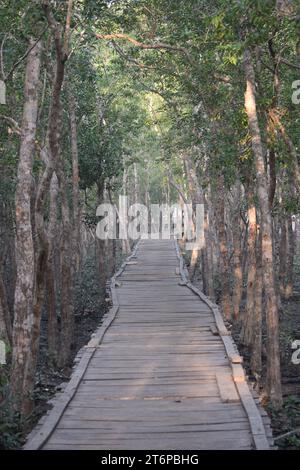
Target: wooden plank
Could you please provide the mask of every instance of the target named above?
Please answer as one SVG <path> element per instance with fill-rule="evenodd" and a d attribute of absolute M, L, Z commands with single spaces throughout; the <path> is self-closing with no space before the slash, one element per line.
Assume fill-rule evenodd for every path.
<path fill-rule="evenodd" d="M 61 445 L 78 445 L 89 446 L 94 445 L 112 449 L 117 445 L 122 445 L 124 449 L 138 449 L 142 448 L 147 449 L 175 449 L 179 448 L 184 449 L 186 445 L 193 443 L 194 448 L 211 449 L 218 447 L 225 449 L 229 447 L 236 448 L 240 445 L 251 447 L 251 435 L 249 431 L 245 430 L 220 431 L 188 432 L 160 432 L 150 433 L 152 432 L 142 433 L 138 432 L 134 433 L 120 433 L 98 432 L 94 430 L 66 430 L 57 429 L 51 439 L 51 443 L 57 445 L 59 449 Z"/>
<path fill-rule="evenodd" d="M 129 433 L 172 433 L 185 432 L 189 433 L 194 432 L 200 433 L 207 432 L 234 431 L 238 430 L 243 431 L 245 430 L 249 432 L 249 424 L 247 420 L 248 419 L 235 421 L 233 419 L 220 423 L 211 423 L 205 422 L 201 424 L 197 423 L 187 422 L 181 424 L 174 421 L 168 424 L 160 421 L 151 423 L 147 422 L 134 421 L 134 422 L 127 421 L 119 422 L 90 420 L 86 420 L 82 418 L 80 420 L 68 419 L 64 418 L 56 429 L 63 430 L 74 430 L 78 429 L 83 430 L 94 430 L 93 435 L 98 432 L 102 432 L 105 434 L 112 432 L 121 433 L 125 435 Z"/>
<path fill-rule="evenodd" d="M 222 401 L 226 403 L 230 403 L 239 402 L 240 400 L 232 378 L 227 374 L 220 373 L 216 373 L 216 377 L 219 391 L 221 398 Z"/>
<path fill-rule="evenodd" d="M 132 399 L 142 397 L 147 398 L 152 398 L 181 397 L 179 396 L 188 397 L 195 397 L 218 396 L 218 391 L 216 386 L 206 384 L 201 386 L 195 385 L 150 385 L 142 386 L 136 385 L 132 386 L 112 387 L 101 385 L 101 389 L 88 386 L 80 387 L 76 394 L 78 398 L 82 398 L 95 400 L 104 398 L 109 399 L 117 398 L 128 399 Z"/>
<path fill-rule="evenodd" d="M 165 411 L 162 420 L 161 411 L 156 411 L 154 406 L 148 412 L 142 408 L 137 412 L 130 407 L 122 409 L 111 410 L 100 408 L 90 408 L 72 407 L 67 410 L 59 425 L 62 426 L 68 420 L 82 420 L 117 423 L 123 422 L 127 423 L 146 422 L 150 424 L 154 422 L 161 425 L 176 425 L 181 423 L 192 424 L 223 423 L 234 421 L 248 422 L 246 413 L 241 413 L 241 408 L 237 407 L 234 409 L 222 408 L 216 409 L 209 407 L 202 410 L 197 410 L 191 411 L 184 409 L 184 413 L 170 409 Z"/>
<path fill-rule="evenodd" d="M 243 359 L 238 353 L 235 346 L 234 345 L 231 336 L 223 336 L 222 339 L 223 342 L 228 356 L 230 360 L 233 364 L 241 364 L 243 361 Z"/>
<path fill-rule="evenodd" d="M 48 444 L 45 446 L 45 450 L 92 450 L 97 451 L 102 450 L 107 451 L 107 449 L 114 450 L 148 450 L 152 449 L 163 450 L 167 449 L 171 451 L 188 450 L 194 451 L 195 449 L 200 450 L 247 450 L 251 449 L 249 442 L 249 437 L 225 441 L 219 438 L 219 441 L 211 443 L 202 442 L 200 437 L 198 435 L 198 438 L 185 440 L 181 439 L 173 439 L 170 441 L 166 442 L 160 439 L 156 442 L 138 442 L 133 439 L 127 441 L 113 442 L 108 442 L 93 444 L 61 444 L 63 443 L 55 444 Z"/>
<path fill-rule="evenodd" d="M 260 414 L 253 398 L 246 382 L 242 382 L 238 381 L 236 385 L 238 389 L 241 400 L 248 417 L 251 429 L 255 444 L 256 450 L 269 450 L 270 448 L 268 440 L 265 431 L 264 425 Z"/>

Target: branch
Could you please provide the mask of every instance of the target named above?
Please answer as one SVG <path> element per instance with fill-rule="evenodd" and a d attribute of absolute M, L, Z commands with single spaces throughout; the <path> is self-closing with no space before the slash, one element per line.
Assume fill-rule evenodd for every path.
<path fill-rule="evenodd" d="M 21 135 L 21 129 L 18 123 L 12 118 L 8 116 L 2 115 L 0 115 L 0 119 L 6 120 L 6 121 L 12 125 L 16 134 Z"/>
<path fill-rule="evenodd" d="M 68 5 L 66 18 L 66 22 L 64 28 L 62 26 L 55 18 L 49 3 L 49 0 L 43 0 L 42 6 L 43 6 L 48 23 L 52 31 L 55 42 L 56 49 L 57 55 L 62 63 L 64 63 L 68 60 L 69 56 L 69 51 L 71 31 L 71 23 L 73 7 L 73 0 L 68 0 Z"/>
<path fill-rule="evenodd" d="M 168 178 L 170 185 L 174 187 L 181 197 L 186 206 L 188 205 L 188 202 L 180 187 L 176 183 L 173 179 L 169 171 L 168 174 Z"/>
<path fill-rule="evenodd" d="M 273 76 L 274 74 L 274 69 L 267 64 L 262 60 L 261 59 L 261 64 L 268 70 L 272 73 Z"/>
<path fill-rule="evenodd" d="M 215 79 L 224 83 L 229 84 L 231 83 L 231 77 L 224 75 L 218 74 L 220 73 L 215 73 L 214 76 Z"/>
<path fill-rule="evenodd" d="M 242 210 L 240 208 L 240 216 L 245 226 L 248 227 L 248 222 L 245 217 Z"/>
<path fill-rule="evenodd" d="M 20 136 L 21 136 L 22 132 L 22 130 L 17 121 L 10 117 L 5 115 L 0 115 L 0 119 L 2 119 L 6 121 L 13 126 L 12 133 L 14 133 Z M 36 149 L 40 151 L 41 149 L 39 142 L 36 139 L 35 144 Z"/>
<path fill-rule="evenodd" d="M 300 428 L 296 428 L 296 429 L 289 432 L 283 434 L 274 438 L 274 441 L 277 441 L 289 436 L 293 434 L 300 433 Z"/>
<path fill-rule="evenodd" d="M 295 178 L 298 185 L 300 184 L 300 170 L 298 162 L 298 157 L 297 150 L 294 144 L 288 135 L 284 126 L 281 121 L 280 116 L 276 111 L 277 110 L 269 110 L 269 116 L 276 128 L 278 128 L 281 135 L 285 143 L 289 149 L 292 157 L 292 164 Z"/>
<path fill-rule="evenodd" d="M 290 62 L 284 58 L 279 56 L 278 58 L 277 56 L 278 64 L 279 66 L 281 63 L 286 65 L 290 67 L 290 68 L 294 68 L 295 69 L 300 70 L 300 66 L 296 64 L 294 64 Z"/>
<path fill-rule="evenodd" d="M 283 64 L 288 66 L 288 67 L 300 70 L 300 65 L 299 65 L 292 63 L 280 55 L 280 53 L 276 53 L 275 49 L 274 51 L 273 42 L 271 38 L 268 42 L 268 47 L 269 53 L 271 56 L 273 60 L 275 69 L 279 67 L 280 64 Z M 274 75 L 274 70 L 273 70 L 266 64 L 262 62 L 262 63 L 267 69 L 271 70 Z M 261 48 L 259 48 L 263 53 L 267 52 Z M 281 48 L 281 54 L 285 48 L 286 50 L 285 46 L 282 50 Z"/>
<path fill-rule="evenodd" d="M 31 51 L 35 48 L 37 44 L 41 39 L 48 28 L 48 26 L 46 26 L 46 27 L 43 31 L 39 37 L 34 43 L 25 53 L 12 67 L 6 76 L 4 78 L 4 71 L 2 68 L 2 72 L 4 79 L 5 82 L 9 80 L 12 75 L 17 68 L 27 57 Z M 2 49 L 3 45 L 2 44 L 1 51 L 1 63 L 3 63 Z"/>
<path fill-rule="evenodd" d="M 174 103 L 162 92 L 154 88 L 151 88 L 147 87 L 147 85 L 140 81 L 139 83 L 143 86 L 145 90 L 151 93 L 156 94 L 159 96 L 167 103 L 171 106 L 175 107 L 175 103 Z"/>
<path fill-rule="evenodd" d="M 132 63 L 138 67 L 143 68 L 145 67 L 145 65 L 140 63 L 134 59 L 125 54 L 125 53 L 120 46 L 118 46 L 116 42 L 112 40 L 111 43 L 114 48 L 119 55 L 126 60 Z"/>
<path fill-rule="evenodd" d="M 142 49 L 151 50 L 156 49 L 164 49 L 166 50 L 180 52 L 184 54 L 188 58 L 190 62 L 192 62 L 189 53 L 185 48 L 177 46 L 173 46 L 168 44 L 160 43 L 150 44 L 146 44 L 138 41 L 123 33 L 116 33 L 112 34 L 95 34 L 98 39 L 112 40 L 116 39 L 120 39 L 128 41 L 133 44 L 133 45 Z"/>
<path fill-rule="evenodd" d="M 69 0 L 68 3 L 68 7 L 66 21 L 65 29 L 64 44 L 64 55 L 68 57 L 69 53 L 70 40 L 71 28 L 70 30 L 71 24 L 72 14 L 73 4 L 73 0 Z"/>
<path fill-rule="evenodd" d="M 63 48 L 62 42 L 61 25 L 56 21 L 48 1 L 44 1 L 42 6 L 43 6 L 48 23 L 49 26 L 52 31 L 55 43 L 56 52 L 61 62 L 64 62 L 66 59 Z"/>

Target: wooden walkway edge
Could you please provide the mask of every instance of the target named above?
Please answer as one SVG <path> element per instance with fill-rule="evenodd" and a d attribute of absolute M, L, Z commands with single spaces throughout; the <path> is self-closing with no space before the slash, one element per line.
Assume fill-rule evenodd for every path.
<path fill-rule="evenodd" d="M 54 406 L 40 421 L 28 438 L 24 450 L 53 449 L 160 449 L 269 449 L 273 444 L 271 431 L 267 415 L 249 389 L 239 354 L 217 306 L 190 282 L 176 241 L 141 241 L 111 280 L 111 292 L 113 305 L 101 325 L 85 348 L 66 388 L 54 401 Z"/>

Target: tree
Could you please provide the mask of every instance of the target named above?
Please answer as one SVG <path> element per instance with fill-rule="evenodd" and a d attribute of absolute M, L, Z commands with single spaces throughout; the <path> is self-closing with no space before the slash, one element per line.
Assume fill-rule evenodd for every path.
<path fill-rule="evenodd" d="M 18 167 L 18 180 L 16 192 L 16 254 L 17 274 L 15 292 L 13 340 L 13 351 L 11 377 L 11 392 L 17 401 L 23 400 L 21 411 L 28 412 L 28 400 L 32 392 L 33 384 L 29 377 L 29 371 L 30 367 L 29 358 L 34 321 L 33 316 L 34 264 L 34 252 L 31 207 L 32 181 L 33 155 L 35 149 L 36 127 L 38 108 L 38 94 L 42 43 L 34 38 L 30 38 L 29 45 L 32 49 L 28 55 L 27 60 L 24 95 L 24 107 L 21 131 L 20 157 Z"/>

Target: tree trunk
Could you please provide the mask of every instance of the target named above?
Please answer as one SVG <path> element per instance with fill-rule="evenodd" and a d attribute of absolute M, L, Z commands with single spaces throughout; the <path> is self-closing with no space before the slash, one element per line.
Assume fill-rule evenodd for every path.
<path fill-rule="evenodd" d="M 204 222 L 205 242 L 205 249 L 207 261 L 203 268 L 206 266 L 206 273 L 203 273 L 203 278 L 206 276 L 207 295 L 213 300 L 215 300 L 214 281 L 214 231 L 212 210 L 210 201 L 208 195 L 205 199 L 205 218 Z M 207 190 L 211 192 L 211 187 Z"/>
<path fill-rule="evenodd" d="M 46 276 L 45 277 L 48 255 L 48 241 L 45 229 L 43 212 L 43 208 L 47 193 L 49 189 L 54 170 L 57 175 L 61 194 L 62 216 L 63 223 L 62 262 L 61 274 L 62 286 L 61 298 L 62 314 L 62 329 L 69 322 L 66 319 L 73 304 L 66 305 L 71 296 L 69 294 L 70 266 L 66 266 L 66 263 L 70 265 L 71 253 L 68 253 L 67 245 L 71 236 L 70 219 L 67 205 L 63 171 L 62 166 L 59 161 L 60 147 L 61 113 L 61 93 L 65 72 L 65 65 L 68 58 L 69 49 L 70 29 L 73 1 L 68 0 L 68 5 L 64 35 L 61 26 L 55 19 L 52 12 L 50 4 L 47 1 L 43 6 L 45 10 L 49 26 L 54 40 L 56 56 L 56 69 L 54 82 L 52 88 L 52 92 L 48 124 L 46 143 L 47 148 L 45 161 L 46 165 L 44 172 L 40 180 L 37 193 L 35 209 L 35 215 L 38 244 L 38 252 L 36 258 L 36 276 L 34 300 L 35 321 L 35 330 L 39 332 L 40 319 Z M 69 356 L 70 342 L 69 334 L 64 331 L 63 336 L 66 340 L 63 344 L 63 354 L 60 360 L 63 365 L 67 362 L 66 356 Z M 38 341 L 34 342 L 33 355 L 38 348 Z M 66 256 L 70 257 L 66 261 Z"/>
<path fill-rule="evenodd" d="M 216 217 L 216 223 L 220 257 L 220 273 L 219 271 L 220 278 L 221 294 L 220 301 L 223 313 L 227 319 L 231 319 L 232 315 L 232 309 L 230 281 L 230 270 L 225 224 L 225 197 L 224 176 L 218 175 L 217 197 L 215 209 Z"/>
<path fill-rule="evenodd" d="M 243 274 L 241 260 L 241 235 L 240 222 L 241 224 L 240 215 L 240 208 L 239 206 L 241 198 L 241 190 L 240 183 L 238 181 L 234 201 L 234 208 L 232 229 L 233 249 L 233 276 L 234 280 L 232 302 L 233 300 L 233 309 L 234 319 L 238 320 L 240 311 L 240 307 L 242 295 L 243 285 Z"/>
<path fill-rule="evenodd" d="M 286 217 L 283 213 L 280 219 L 280 232 L 279 255 L 279 287 L 281 296 L 284 297 L 285 291 L 286 282 L 287 262 L 287 242 L 288 242 L 287 238 L 286 221 Z"/>
<path fill-rule="evenodd" d="M 73 253 L 74 267 L 75 271 L 78 271 L 80 264 L 80 219 L 79 196 L 79 170 L 78 155 L 77 134 L 76 111 L 76 103 L 73 94 L 69 89 L 69 107 L 70 123 L 71 139 L 72 161 L 72 191 L 73 199 L 72 197 L 73 207 Z"/>
<path fill-rule="evenodd" d="M 197 204 L 203 204 L 203 196 L 202 189 L 199 183 L 195 170 L 194 165 L 189 155 L 185 153 L 182 157 L 188 182 L 189 192 L 191 197 L 194 214 L 196 213 L 196 208 Z M 189 273 L 192 281 L 194 279 L 198 265 L 199 259 L 200 250 L 194 249 L 191 254 L 191 257 Z M 194 227 L 195 225 L 195 219 L 194 221 Z"/>
<path fill-rule="evenodd" d="M 106 240 L 96 238 L 96 249 L 98 272 L 99 285 L 101 294 L 104 298 L 106 290 L 107 273 L 106 264 L 106 255 L 105 257 L 106 249 Z M 104 188 L 101 181 L 97 186 L 98 206 L 103 202 L 104 194 Z"/>
<path fill-rule="evenodd" d="M 294 235 L 292 216 L 289 214 L 287 218 L 287 256 L 286 279 L 284 297 L 285 299 L 289 299 L 292 297 L 294 288 L 294 267 L 295 245 L 295 233 Z"/>
<path fill-rule="evenodd" d="M 122 188 L 123 196 L 127 196 L 128 198 L 127 190 L 128 192 L 128 171 L 126 167 L 126 164 L 124 156 L 123 158 L 123 175 Z M 122 253 L 128 256 L 130 255 L 131 251 L 130 243 L 128 239 L 129 238 L 125 239 L 122 239 Z"/>
<path fill-rule="evenodd" d="M 272 210 L 274 198 L 276 191 L 277 182 L 276 177 L 276 156 L 275 151 L 272 147 L 269 151 L 269 175 L 270 179 L 269 190 L 269 201 L 270 207 Z"/>
<path fill-rule="evenodd" d="M 252 344 L 253 332 L 253 315 L 255 307 L 255 294 L 256 270 L 256 247 L 257 225 L 257 221 L 256 210 L 253 192 L 248 185 L 247 191 L 248 207 L 247 213 L 248 215 L 248 225 L 247 248 L 247 296 L 242 328 L 240 337 L 241 341 L 244 345 L 249 346 Z"/>
<path fill-rule="evenodd" d="M 151 202 L 150 199 L 150 191 L 149 193 L 150 187 L 150 167 L 149 160 L 146 160 L 146 175 L 145 194 L 145 204 L 149 211 Z M 168 204 L 167 199 L 168 201 L 168 194 L 166 194 L 166 199 L 165 197 L 166 203 L 167 204 Z"/>
<path fill-rule="evenodd" d="M 274 124 L 278 129 L 281 135 L 283 140 L 288 148 L 291 156 L 292 164 L 292 169 L 295 183 L 299 191 L 300 185 L 300 170 L 298 160 L 298 155 L 297 150 L 294 144 L 287 133 L 286 129 L 282 122 L 278 113 L 274 110 L 269 110 L 269 114 Z"/>
<path fill-rule="evenodd" d="M 269 202 L 268 187 L 265 167 L 264 162 L 263 150 L 256 105 L 255 86 L 255 74 L 250 51 L 246 50 L 244 56 L 244 66 L 247 85 L 245 96 L 245 107 L 248 118 L 250 132 L 255 163 L 257 182 L 257 189 L 261 213 L 262 251 L 262 266 L 265 296 L 266 298 L 266 317 L 268 344 L 267 355 L 267 392 L 274 406 L 279 408 L 282 404 L 281 378 L 280 367 L 279 332 L 278 309 L 276 296 L 273 261 L 273 249 L 272 222 Z"/>
<path fill-rule="evenodd" d="M 252 327 L 253 328 L 251 344 L 251 355 L 250 364 L 251 370 L 257 381 L 260 382 L 262 369 L 262 322 L 263 300 L 263 287 L 262 264 L 261 235 L 258 238 L 256 258 L 256 268 L 255 291 L 254 305 Z"/>
<path fill-rule="evenodd" d="M 135 163 L 133 164 L 134 176 L 134 203 L 136 204 L 140 202 L 139 199 L 139 187 L 138 172 L 137 163 Z"/>
<path fill-rule="evenodd" d="M 0 266 L 0 340 L 4 341 L 7 345 L 11 345 L 12 339 L 12 329 L 9 309 L 7 300 L 6 291 L 2 275 L 2 271 Z"/>
<path fill-rule="evenodd" d="M 60 251 L 61 253 L 61 322 L 60 345 L 59 363 L 61 367 L 67 367 L 69 364 L 73 339 L 74 327 L 74 319 L 73 315 L 74 311 L 73 292 L 73 281 L 72 256 L 72 227 L 70 214 L 70 210 L 68 202 L 66 184 L 63 165 L 63 161 L 60 161 L 58 177 L 61 201 L 62 231 L 62 239 Z"/>
<path fill-rule="evenodd" d="M 31 38 L 30 43 L 31 50 L 28 55 L 26 69 L 24 97 L 24 104 L 19 162 L 18 169 L 16 196 L 16 258 L 17 272 L 14 309 L 13 344 L 12 364 L 10 384 L 12 396 L 14 397 L 16 407 L 25 415 L 30 411 L 31 395 L 34 385 L 34 379 L 29 372 L 31 366 L 30 361 L 30 352 L 34 338 L 33 325 L 34 321 L 33 316 L 34 262 L 34 249 L 31 216 L 31 203 L 33 156 L 35 148 L 35 142 L 38 108 L 38 95 L 42 45 L 40 41 L 34 46 L 36 40 Z"/>
<path fill-rule="evenodd" d="M 48 238 L 49 242 L 48 251 L 48 256 L 46 272 L 47 305 L 48 315 L 48 350 L 50 359 L 56 364 L 57 363 L 59 350 L 58 333 L 57 308 L 57 285 L 58 287 L 57 277 L 55 276 L 56 266 L 55 260 L 56 256 L 56 244 L 59 237 L 57 232 L 58 218 L 57 208 L 58 190 L 58 183 L 56 174 L 54 173 L 51 180 L 50 189 L 50 209 L 48 229 Z"/>

